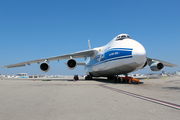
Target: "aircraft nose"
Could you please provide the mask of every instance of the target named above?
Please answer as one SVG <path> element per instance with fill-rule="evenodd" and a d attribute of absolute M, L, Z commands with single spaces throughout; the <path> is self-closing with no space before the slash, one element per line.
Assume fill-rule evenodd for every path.
<path fill-rule="evenodd" d="M 137 64 L 144 64 L 146 61 L 146 51 L 144 47 L 142 47 L 144 46 L 139 43 L 140 42 L 134 41 L 133 46 L 134 46 L 133 49 L 133 54 L 132 52 L 133 57 Z"/>

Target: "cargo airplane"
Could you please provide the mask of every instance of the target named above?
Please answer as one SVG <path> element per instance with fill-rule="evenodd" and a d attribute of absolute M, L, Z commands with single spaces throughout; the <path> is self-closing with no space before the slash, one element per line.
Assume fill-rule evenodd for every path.
<path fill-rule="evenodd" d="M 82 65 L 85 67 L 85 71 L 87 75 L 85 79 L 92 79 L 92 77 L 106 77 L 110 79 L 115 78 L 116 80 L 117 76 L 118 75 L 123 74 L 127 76 L 128 73 L 136 71 L 145 67 L 149 65 L 151 70 L 153 71 L 157 71 L 162 70 L 164 66 L 171 67 L 176 67 L 178 66 L 170 63 L 155 59 L 147 57 L 145 48 L 140 43 L 135 40 L 131 39 L 129 35 L 127 34 L 120 34 L 113 39 L 107 44 L 104 46 L 91 49 L 90 42 L 89 40 L 88 43 L 89 49 L 87 50 L 77 52 L 58 56 L 41 59 L 30 61 L 4 66 L 1 68 L 8 68 L 19 67 L 29 65 L 33 63 L 37 63 L 40 64 L 40 68 L 43 72 L 47 72 L 50 70 L 49 61 L 53 61 L 56 60 L 58 61 L 64 59 L 68 59 L 67 64 L 66 64 L 68 68 L 72 70 L 73 69 L 78 65 Z M 75 59 L 77 58 L 85 58 L 85 62 L 77 63 Z"/>

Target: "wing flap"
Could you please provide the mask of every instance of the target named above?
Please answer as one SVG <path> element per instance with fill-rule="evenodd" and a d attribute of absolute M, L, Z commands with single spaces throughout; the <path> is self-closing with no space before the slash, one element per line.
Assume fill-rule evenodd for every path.
<path fill-rule="evenodd" d="M 3 66 L 2 68 L 8 67 L 7 68 L 19 67 L 26 66 L 26 64 L 21 64 L 17 65 L 15 65 Z"/>

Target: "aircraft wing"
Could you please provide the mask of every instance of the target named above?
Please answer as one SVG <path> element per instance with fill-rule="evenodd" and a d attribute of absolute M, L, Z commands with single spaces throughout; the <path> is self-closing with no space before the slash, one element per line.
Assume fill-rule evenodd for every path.
<path fill-rule="evenodd" d="M 29 65 L 33 63 L 38 63 L 46 61 L 53 61 L 58 60 L 58 61 L 63 59 L 78 58 L 84 58 L 93 56 L 96 52 L 95 50 L 91 49 L 88 50 L 80 51 L 79 52 L 67 54 L 59 56 L 52 57 L 40 59 L 30 61 L 24 62 L 19 63 L 5 66 L 1 67 L 4 68 L 10 68 L 17 67 L 26 66 L 26 64 Z"/>
<path fill-rule="evenodd" d="M 166 62 L 156 59 L 147 57 L 148 65 L 150 62 L 150 65 L 153 61 L 157 61 L 161 63 L 165 66 L 170 67 L 178 67 L 178 65 L 173 64 Z"/>

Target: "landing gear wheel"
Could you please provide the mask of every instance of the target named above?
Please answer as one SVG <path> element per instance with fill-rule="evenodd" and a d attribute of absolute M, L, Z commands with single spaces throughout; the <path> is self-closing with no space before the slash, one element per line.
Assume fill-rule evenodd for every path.
<path fill-rule="evenodd" d="M 119 83 L 119 79 L 116 77 L 114 77 L 114 83 Z"/>
<path fill-rule="evenodd" d="M 91 75 L 87 75 L 85 78 L 85 80 L 92 80 L 92 76 Z"/>
<path fill-rule="evenodd" d="M 120 78 L 118 78 L 118 83 L 121 83 L 122 79 Z"/>
<path fill-rule="evenodd" d="M 112 75 L 111 77 L 107 77 L 108 80 L 113 80 L 114 78 Z"/>

